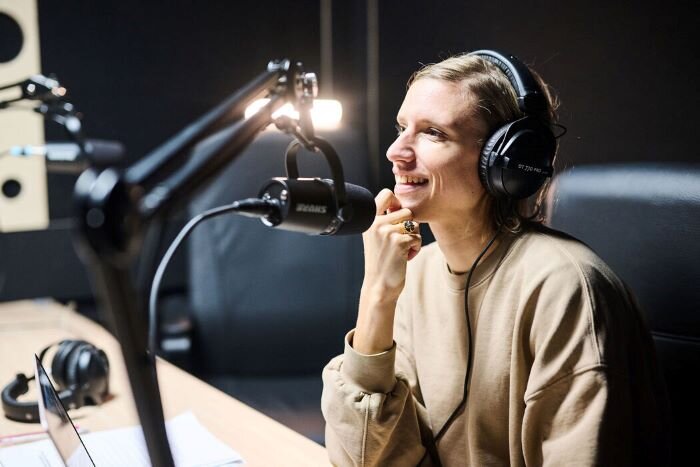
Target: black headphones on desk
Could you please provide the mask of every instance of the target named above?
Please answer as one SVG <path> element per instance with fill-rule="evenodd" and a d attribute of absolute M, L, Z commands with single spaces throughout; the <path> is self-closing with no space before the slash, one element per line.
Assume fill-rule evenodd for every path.
<path fill-rule="evenodd" d="M 109 392 L 109 361 L 104 351 L 83 340 L 63 340 L 57 344 L 57 349 L 51 364 L 51 374 L 57 386 L 56 388 L 63 406 L 67 409 L 77 408 L 86 405 L 97 405 L 102 403 Z M 2 391 L 2 406 L 7 418 L 24 422 L 39 422 L 39 416 L 38 403 L 34 401 L 26 402 L 21 402 L 16 399 L 29 390 L 28 382 L 32 380 L 34 376 L 28 377 L 20 372 Z M 44 348 L 38 356 L 42 362 L 47 351 L 55 345 Z"/>
<path fill-rule="evenodd" d="M 535 78 L 526 65 L 514 56 L 491 50 L 479 50 L 467 54 L 477 56 L 494 64 L 506 75 L 516 93 L 518 105 L 524 116 L 497 129 L 486 141 L 481 152 L 478 171 L 480 179 L 487 192 L 496 197 L 519 199 L 528 197 L 535 193 L 553 173 L 552 165 L 556 149 L 556 139 L 545 118 L 548 108 L 546 96 Z"/>

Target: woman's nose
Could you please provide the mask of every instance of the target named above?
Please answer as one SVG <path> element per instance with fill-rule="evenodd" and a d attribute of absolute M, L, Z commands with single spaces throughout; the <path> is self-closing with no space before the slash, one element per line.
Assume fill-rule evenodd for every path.
<path fill-rule="evenodd" d="M 407 140 L 405 133 L 401 133 L 387 150 L 386 156 L 388 160 L 395 163 L 398 162 L 409 162 L 415 159 L 415 155 L 411 146 Z"/>

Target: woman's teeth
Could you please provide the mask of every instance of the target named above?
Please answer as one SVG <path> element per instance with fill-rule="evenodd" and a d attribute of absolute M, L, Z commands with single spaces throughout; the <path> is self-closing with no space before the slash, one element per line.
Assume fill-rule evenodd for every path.
<path fill-rule="evenodd" d="M 422 184 L 427 182 L 427 179 L 416 177 L 405 176 L 395 175 L 395 177 L 396 183 L 405 184 Z"/>

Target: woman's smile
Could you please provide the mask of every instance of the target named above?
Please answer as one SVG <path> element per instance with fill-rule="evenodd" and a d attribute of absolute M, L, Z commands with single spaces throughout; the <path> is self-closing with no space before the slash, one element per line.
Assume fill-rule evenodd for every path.
<path fill-rule="evenodd" d="M 404 193 L 404 194 L 417 191 L 428 187 L 428 180 L 429 179 L 415 176 L 395 175 L 395 180 L 396 184 L 394 190 L 395 194 Z"/>

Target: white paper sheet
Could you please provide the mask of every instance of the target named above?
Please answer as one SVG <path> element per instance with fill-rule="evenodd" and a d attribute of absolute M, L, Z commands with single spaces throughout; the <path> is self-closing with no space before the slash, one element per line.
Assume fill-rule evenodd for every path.
<path fill-rule="evenodd" d="M 203 427 L 191 412 L 186 412 L 166 422 L 166 429 L 176 467 L 206 467 L 240 465 L 244 463 L 242 456 L 215 437 Z M 150 466 L 144 438 L 140 427 L 125 428 L 85 434 L 81 436 L 97 467 L 122 466 Z M 64 465 L 50 439 L 0 449 L 0 467 L 60 467 Z"/>

